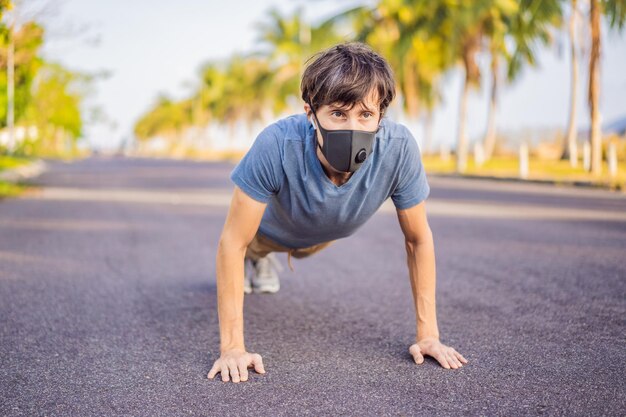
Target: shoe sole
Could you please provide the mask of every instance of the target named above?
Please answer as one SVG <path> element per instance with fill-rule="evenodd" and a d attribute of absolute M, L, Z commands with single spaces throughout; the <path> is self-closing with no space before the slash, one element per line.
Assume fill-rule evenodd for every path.
<path fill-rule="evenodd" d="M 253 287 L 253 292 L 256 293 L 275 293 L 279 291 L 280 287 L 278 286 L 274 286 L 270 287 Z"/>

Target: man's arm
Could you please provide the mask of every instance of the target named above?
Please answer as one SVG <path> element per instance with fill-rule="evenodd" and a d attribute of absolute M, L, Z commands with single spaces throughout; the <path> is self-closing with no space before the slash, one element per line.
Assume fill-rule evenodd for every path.
<path fill-rule="evenodd" d="M 432 232 L 428 224 L 425 209 L 425 201 L 405 210 L 397 210 L 398 219 L 405 238 L 405 244 L 407 255 L 407 262 L 415 307 L 416 314 L 417 336 L 416 342 L 429 337 L 439 340 L 439 334 L 436 315 L 436 273 L 434 245 Z"/>
<path fill-rule="evenodd" d="M 433 235 L 428 223 L 426 215 L 425 203 L 424 201 L 406 210 L 397 210 L 398 219 L 405 238 L 405 244 L 407 255 L 407 263 L 415 306 L 417 331 L 416 342 L 409 349 L 416 363 L 421 364 L 424 360 L 424 355 L 432 356 L 446 369 L 456 369 L 468 362 L 464 357 L 453 348 L 440 343 L 436 315 L 436 277 L 435 256 Z"/>
<path fill-rule="evenodd" d="M 244 260 L 247 247 L 254 237 L 257 231 L 267 204 L 254 200 L 243 192 L 239 187 L 235 187 L 230 207 L 218 245 L 216 262 L 218 315 L 220 330 L 220 342 L 221 358 L 217 360 L 207 377 L 212 378 L 217 372 L 221 372 L 223 381 L 228 381 L 230 375 L 234 382 L 247 381 L 247 367 L 251 361 L 257 370 L 263 369 L 260 355 L 249 355 L 246 351 L 244 341 L 244 319 L 243 312 L 244 292 L 243 288 L 244 274 Z"/>

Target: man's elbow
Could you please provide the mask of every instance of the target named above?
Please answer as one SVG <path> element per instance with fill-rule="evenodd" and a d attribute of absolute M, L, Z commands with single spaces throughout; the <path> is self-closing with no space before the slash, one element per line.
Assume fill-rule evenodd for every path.
<path fill-rule="evenodd" d="M 220 237 L 218 244 L 218 252 L 229 251 L 245 251 L 250 242 L 246 242 L 246 240 L 240 237 L 234 236 L 232 234 L 224 233 Z"/>
<path fill-rule="evenodd" d="M 422 230 L 418 233 L 411 234 L 409 235 L 405 235 L 405 245 L 408 250 L 414 250 L 418 247 L 424 245 L 433 245 L 434 243 L 433 235 L 432 231 L 428 225 Z"/>

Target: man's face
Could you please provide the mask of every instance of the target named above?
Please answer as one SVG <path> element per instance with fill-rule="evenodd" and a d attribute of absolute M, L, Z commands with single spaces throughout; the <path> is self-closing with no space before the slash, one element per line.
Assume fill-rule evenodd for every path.
<path fill-rule="evenodd" d="M 347 104 L 336 103 L 329 105 L 322 105 L 319 109 L 315 109 L 319 123 L 325 130 L 359 130 L 372 132 L 377 130 L 381 116 L 379 108 L 380 104 L 376 94 L 372 93 L 363 101 L 351 105 Z M 337 174 L 351 175 L 341 171 L 338 171 L 331 166 L 318 148 L 316 152 L 318 157 L 322 163 L 328 170 Z M 317 121 L 316 121 L 309 105 L 305 103 L 304 108 L 306 113 L 317 126 Z M 316 129 L 316 136 L 320 146 L 324 146 L 324 140 L 319 129 Z"/>

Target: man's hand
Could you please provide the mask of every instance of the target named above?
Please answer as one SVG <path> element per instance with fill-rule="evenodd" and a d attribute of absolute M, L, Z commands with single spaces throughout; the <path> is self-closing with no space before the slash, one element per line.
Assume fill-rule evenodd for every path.
<path fill-rule="evenodd" d="M 222 381 L 228 382 L 230 377 L 234 383 L 244 382 L 248 380 L 248 367 L 254 367 L 256 373 L 265 374 L 264 368 L 261 355 L 254 353 L 249 353 L 244 350 L 234 349 L 222 353 L 219 359 L 216 360 L 212 368 L 206 376 L 211 380 L 217 373 L 221 373 Z"/>
<path fill-rule="evenodd" d="M 409 347 L 409 351 L 418 365 L 424 362 L 424 356 L 427 355 L 431 356 L 437 360 L 441 365 L 443 367 L 447 369 L 457 369 L 464 365 L 460 362 L 467 363 L 469 362 L 459 353 L 453 348 L 445 345 L 435 338 L 425 338 Z"/>

